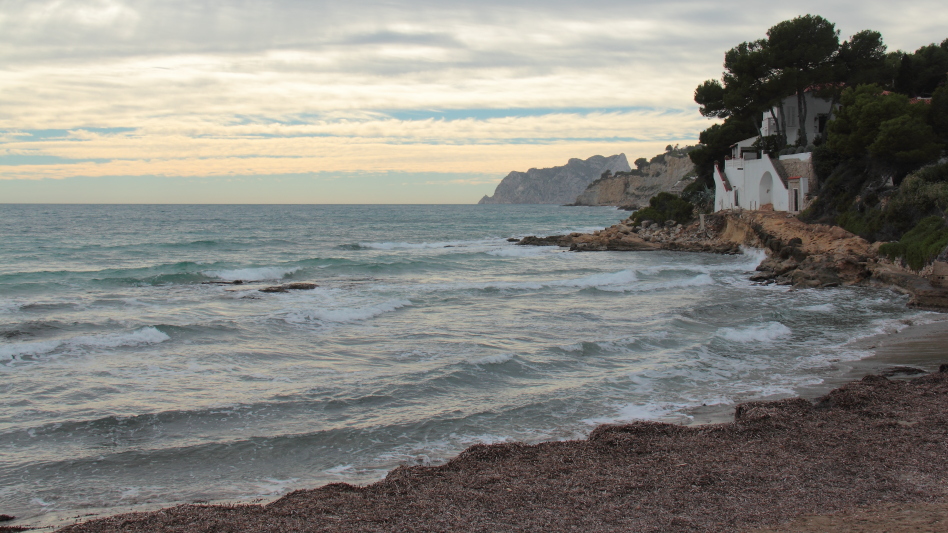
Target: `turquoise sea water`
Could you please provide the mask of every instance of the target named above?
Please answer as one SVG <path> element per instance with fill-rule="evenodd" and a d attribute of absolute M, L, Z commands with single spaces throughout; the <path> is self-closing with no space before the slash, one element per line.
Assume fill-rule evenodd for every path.
<path fill-rule="evenodd" d="M 832 374 L 837 362 L 867 356 L 844 345 L 851 339 L 894 328 L 916 313 L 905 308 L 905 299 L 882 290 L 844 288 L 804 291 L 749 283 L 747 274 L 763 257 L 757 250 L 736 256 L 664 252 L 571 253 L 555 248 L 517 247 L 506 238 L 592 230 L 611 225 L 628 214 L 613 209 L 546 206 L 0 206 L 0 512 L 42 522 L 90 511 L 110 512 L 154 504 L 273 498 L 287 491 L 338 481 L 367 484 L 400 464 L 440 464 L 473 443 L 582 438 L 598 423 L 640 419 L 687 420 L 689 408 L 793 393 Z M 317 290 L 267 294 L 256 289 L 290 281 L 313 281 Z M 242 286 L 207 282 L 243 280 Z"/>

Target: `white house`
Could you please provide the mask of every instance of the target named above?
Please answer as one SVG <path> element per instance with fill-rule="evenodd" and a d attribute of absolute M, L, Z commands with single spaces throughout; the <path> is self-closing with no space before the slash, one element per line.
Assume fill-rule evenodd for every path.
<path fill-rule="evenodd" d="M 765 152 L 754 146 L 759 137 L 751 137 L 733 145 L 731 156 L 727 158 L 723 169 L 716 165 L 714 171 L 716 211 L 734 208 L 775 210 L 795 213 L 807 207 L 809 190 L 815 185 L 815 174 L 812 166 L 811 153 L 805 152 L 776 156 Z M 772 116 L 786 117 L 788 143 L 795 143 L 801 130 L 798 121 L 796 95 L 784 99 L 781 106 L 774 107 L 773 115 L 768 111 L 762 115 L 761 135 L 766 136 L 779 133 Z M 831 102 L 818 98 L 807 92 L 807 114 L 803 124 L 807 132 L 807 137 L 810 141 L 822 133 L 828 120 Z"/>
<path fill-rule="evenodd" d="M 763 113 L 760 131 L 762 136 L 776 135 L 780 133 L 774 118 L 786 121 L 787 144 L 796 144 L 800 130 L 797 96 L 794 95 L 783 99 L 782 105 L 772 108 L 773 116 L 770 111 Z M 831 114 L 832 101 L 818 97 L 811 90 L 804 93 L 806 112 L 804 124 L 809 144 L 824 131 Z"/>

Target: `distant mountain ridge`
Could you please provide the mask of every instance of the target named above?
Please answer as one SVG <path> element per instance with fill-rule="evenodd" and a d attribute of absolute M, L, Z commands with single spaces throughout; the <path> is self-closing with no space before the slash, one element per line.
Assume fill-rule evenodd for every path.
<path fill-rule="evenodd" d="M 485 196 L 477 203 L 482 204 L 571 204 L 594 181 L 598 179 L 607 171 L 612 174 L 632 171 L 624 152 L 608 157 L 597 155 L 584 160 L 576 158 L 569 159 L 566 165 L 541 169 L 532 168 L 525 172 L 512 171 L 499 183 L 492 196 Z"/>

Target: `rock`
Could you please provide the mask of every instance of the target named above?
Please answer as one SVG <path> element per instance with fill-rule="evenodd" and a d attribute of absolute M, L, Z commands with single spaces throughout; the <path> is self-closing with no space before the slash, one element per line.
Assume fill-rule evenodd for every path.
<path fill-rule="evenodd" d="M 269 286 L 258 290 L 259 292 L 270 293 L 277 293 L 288 292 L 283 286 Z"/>
<path fill-rule="evenodd" d="M 516 245 L 544 246 L 568 246 L 571 241 L 572 235 L 568 237 L 561 235 L 553 235 L 545 237 L 528 236 L 521 239 Z M 578 237 L 581 234 L 577 234 Z"/>
<path fill-rule="evenodd" d="M 674 190 L 691 182 L 687 176 L 694 174 L 694 166 L 689 157 L 683 153 L 681 157 L 666 152 L 663 157 L 654 159 L 649 163 L 636 170 L 627 172 L 617 172 L 610 176 L 604 176 L 592 182 L 575 200 L 575 205 L 610 205 L 633 211 L 642 206 L 648 206 L 650 198 L 659 193 Z"/>
<path fill-rule="evenodd" d="M 879 373 L 883 376 L 890 377 L 898 375 L 915 375 L 928 373 L 924 370 L 919 368 L 907 366 L 894 366 L 883 370 Z"/>
<path fill-rule="evenodd" d="M 572 158 L 563 166 L 541 169 L 532 168 L 525 172 L 512 171 L 499 183 L 492 197 L 485 196 L 478 202 L 482 204 L 572 204 L 583 191 L 594 181 L 603 177 L 604 173 L 629 172 L 631 169 L 624 153 L 607 157 L 593 156 L 585 160 Z"/>
<path fill-rule="evenodd" d="M 511 237 L 513 238 L 507 238 L 507 242 L 519 242 L 520 240 L 521 239 Z"/>
<path fill-rule="evenodd" d="M 312 290 L 317 288 L 317 284 L 309 282 L 294 282 L 282 285 L 282 288 L 290 290 Z"/>
<path fill-rule="evenodd" d="M 664 225 L 666 228 L 670 228 L 674 227 L 677 223 L 675 220 L 672 220 L 670 219 L 665 221 Z"/>
<path fill-rule="evenodd" d="M 640 226 L 643 228 L 650 228 L 654 223 L 654 221 L 648 219 L 644 219 L 640 222 Z"/>

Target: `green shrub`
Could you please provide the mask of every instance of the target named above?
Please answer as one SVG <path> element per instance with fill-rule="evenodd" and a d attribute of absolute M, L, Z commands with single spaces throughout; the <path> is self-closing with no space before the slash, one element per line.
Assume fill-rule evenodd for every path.
<path fill-rule="evenodd" d="M 709 187 L 703 180 L 697 179 L 684 188 L 681 195 L 681 198 L 693 204 L 696 210 L 701 213 L 710 213 L 713 211 L 715 195 L 715 191 L 713 187 Z"/>
<path fill-rule="evenodd" d="M 668 220 L 674 220 L 678 223 L 683 224 L 690 222 L 693 218 L 694 208 L 693 204 L 673 194 L 667 192 L 663 192 L 649 199 L 650 206 L 636 211 L 633 216 L 633 222 L 637 225 L 643 220 L 651 220 L 662 223 Z"/>
<path fill-rule="evenodd" d="M 922 220 L 910 231 L 904 234 L 900 241 L 885 244 L 880 247 L 880 252 L 891 259 L 902 258 L 911 269 L 918 271 L 934 260 L 948 245 L 948 227 L 945 223 L 944 219 L 938 216 L 931 216 Z"/>

